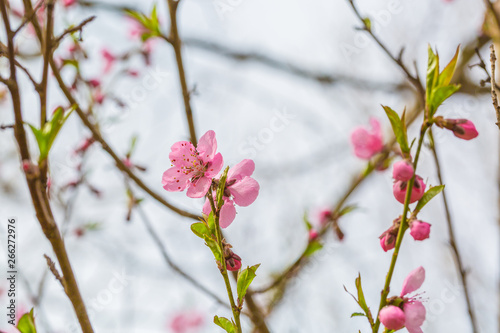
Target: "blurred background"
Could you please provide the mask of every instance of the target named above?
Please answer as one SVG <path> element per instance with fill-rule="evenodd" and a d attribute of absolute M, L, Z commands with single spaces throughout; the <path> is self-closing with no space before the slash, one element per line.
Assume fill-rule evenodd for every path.
<path fill-rule="evenodd" d="M 315 212 L 324 207 L 333 207 L 367 163 L 354 157 L 348 138 L 354 127 L 368 124 L 370 116 L 380 120 L 387 142 L 392 132 L 380 103 L 399 112 L 416 104 L 415 93 L 402 72 L 366 33 L 357 29 L 361 26 L 348 1 L 182 0 L 178 13 L 180 35 L 184 43 L 183 53 L 198 137 L 212 128 L 217 134 L 218 148 L 228 166 L 247 158 L 254 159 L 257 168 L 253 176 L 260 184 L 260 196 L 252 206 L 238 209 L 236 221 L 224 232 L 245 266 L 261 263 L 253 288 L 264 287 L 299 257 L 307 245 L 308 235 L 302 219 L 306 212 L 316 224 Z M 91 145 L 83 155 L 74 152 L 90 134 L 75 114 L 68 119 L 50 153 L 51 201 L 57 220 L 65 234 L 66 246 L 96 332 L 221 332 L 212 322 L 214 315 L 230 316 L 230 311 L 180 276 L 166 261 L 146 225 L 152 227 L 173 262 L 225 302 L 225 288 L 211 253 L 190 230 L 191 220 L 164 208 L 126 178 L 98 144 Z M 70 6 L 56 5 L 56 32 L 95 14 L 97 18 L 83 29 L 81 46 L 89 56 L 79 64 L 83 79 L 100 81 L 99 90 L 76 91 L 83 104 L 92 106 L 104 137 L 120 156 L 125 156 L 136 139 L 130 162 L 148 170 L 135 170 L 145 183 L 177 206 L 198 215 L 204 202 L 162 190 L 161 175 L 171 165 L 168 156 L 172 143 L 189 138 L 173 49 L 160 38 L 141 43 L 120 7 L 129 7 L 149 14 L 155 3 L 164 32 L 168 30 L 168 13 L 165 1 L 80 1 Z M 438 128 L 434 132 L 459 250 L 469 277 L 468 286 L 480 333 L 499 332 L 499 134 L 488 88 L 481 88 L 479 81 L 486 78 L 483 69 L 467 66 L 480 62 L 474 53 L 460 68 L 461 91 L 445 102 L 438 113 L 446 118 L 469 118 L 481 134 L 475 140 L 463 141 Z M 360 309 L 343 287 L 355 291 L 354 280 L 360 272 L 368 304 L 376 311 L 391 256 L 381 250 L 378 237 L 403 210 L 392 194 L 391 169 L 374 173 L 359 186 L 346 202 L 359 207 L 338 222 L 346 237 L 341 241 L 330 231 L 323 241 L 324 246 L 289 284 L 284 295 L 265 319 L 271 332 L 365 332 L 370 328 L 362 317 L 349 318 Z M 404 47 L 403 62 L 425 78 L 428 44 L 438 51 L 443 65 L 451 59 L 458 45 L 469 51 L 478 45 L 485 61 L 489 61 L 489 41 L 484 31 L 485 5 L 480 0 L 360 1 L 355 3 L 362 14 L 371 18 L 374 32 L 395 57 Z M 14 215 L 18 220 L 19 304 L 27 311 L 34 306 L 39 332 L 80 332 L 73 310 L 57 280 L 48 272 L 43 254 L 54 255 L 35 217 L 11 129 L 0 131 L 0 205 L 2 256 L 6 257 L 6 219 Z M 399 294 L 404 277 L 414 268 L 424 265 L 427 276 L 421 289 L 427 311 L 423 332 L 472 332 L 463 291 L 452 256 L 442 201 L 439 196 L 425 208 L 419 217 L 432 224 L 431 238 L 421 243 L 405 238 L 389 295 Z M 35 73 L 41 72 L 35 36 L 27 28 L 17 40 L 24 64 Z M 38 118 L 38 99 L 27 77 L 21 77 L 25 121 L 35 123 Z M 430 185 L 439 184 L 431 150 L 424 148 L 417 173 Z M 68 103 L 51 77 L 49 104 L 51 109 Z M 9 95 L 0 103 L 0 124 L 12 124 L 13 118 Z M 69 58 L 72 43 L 69 37 L 58 49 L 54 57 Z M 256 303 L 265 309 L 273 296 L 273 291 L 255 296 Z M 143 202 L 129 213 L 130 199 L 127 187 Z M 0 305 L 6 306 L 6 279 L 0 281 Z M 420 116 L 408 130 L 412 138 L 418 135 Z M 107 71 L 103 50 L 117 59 Z M 243 315 L 244 332 L 251 332 L 252 322 Z M 174 323 L 188 320 L 190 329 L 177 329 Z M 0 72 L 8 72 L 8 60 L 1 58 Z M 75 69 L 63 70 L 69 85 Z M 21 1 L 10 1 L 12 7 L 22 11 Z M 0 330 L 8 330 L 5 320 L 0 321 Z M 36 143 L 31 135 L 31 148 L 36 154 Z"/>

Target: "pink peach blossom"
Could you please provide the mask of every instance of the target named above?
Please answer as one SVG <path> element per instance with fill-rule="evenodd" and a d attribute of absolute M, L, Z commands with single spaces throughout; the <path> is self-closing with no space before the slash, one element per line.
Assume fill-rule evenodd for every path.
<path fill-rule="evenodd" d="M 409 333 L 422 333 L 421 326 L 425 320 L 426 312 L 425 308 L 421 302 L 415 297 L 408 297 L 408 294 L 412 293 L 421 287 L 425 279 L 425 271 L 423 267 L 418 267 L 409 274 L 404 281 L 402 291 L 399 299 L 401 303 L 397 306 L 390 304 L 382 309 L 379 314 L 379 318 L 382 324 L 387 328 L 393 330 L 399 330 L 405 326 Z"/>
<path fill-rule="evenodd" d="M 408 181 L 412 178 L 414 171 L 413 166 L 410 162 L 406 160 L 402 160 L 395 163 L 394 162 L 393 169 L 393 178 L 398 181 Z"/>
<path fill-rule="evenodd" d="M 381 129 L 379 121 L 375 118 L 370 119 L 371 130 L 361 126 L 354 129 L 351 134 L 351 142 L 354 148 L 354 152 L 356 156 L 362 159 L 369 159 L 383 149 L 383 141 Z"/>
<path fill-rule="evenodd" d="M 319 234 L 318 233 L 315 229 L 311 229 L 310 231 L 309 229 L 309 242 L 314 241 L 317 237 L 318 239 Z"/>
<path fill-rule="evenodd" d="M 453 130 L 453 133 L 455 136 L 465 140 L 470 140 L 477 137 L 478 136 L 478 132 L 475 127 L 473 123 L 469 120 L 463 119 L 458 119 L 456 124 Z"/>
<path fill-rule="evenodd" d="M 191 142 L 185 141 L 181 141 L 174 144 L 171 148 L 169 156 L 173 166 L 164 172 L 162 179 L 162 183 L 165 190 L 175 192 L 187 189 L 187 196 L 193 198 L 199 198 L 204 197 L 212 183 L 212 179 L 218 174 L 222 167 L 223 163 L 223 159 L 220 153 L 216 154 L 217 144 L 214 131 L 210 130 L 203 135 L 200 139 L 197 148 Z"/>
<path fill-rule="evenodd" d="M 64 7 L 69 7 L 74 5 L 79 1 L 75 0 L 62 0 L 62 3 Z"/>
<path fill-rule="evenodd" d="M 219 215 L 220 219 L 219 221 L 221 228 L 226 228 L 232 223 L 236 215 L 235 204 L 242 207 L 248 206 L 254 202 L 258 196 L 260 187 L 257 181 L 251 177 L 255 169 L 255 165 L 253 161 L 249 159 L 245 159 L 228 170 L 224 194 L 224 202 Z M 207 198 L 203 207 L 203 213 L 210 214 L 211 210 L 210 202 Z"/>
<path fill-rule="evenodd" d="M 380 244 L 385 253 L 386 252 L 395 248 L 396 238 L 397 234 L 395 237 L 393 234 L 388 233 L 383 235 L 380 238 Z"/>
<path fill-rule="evenodd" d="M 415 179 L 414 185 L 412 191 L 410 199 L 410 203 L 413 203 L 417 201 L 422 197 L 425 192 L 426 185 L 421 177 L 417 175 Z M 407 181 L 396 181 L 393 186 L 393 192 L 394 196 L 400 203 L 404 204 L 406 195 L 407 187 Z"/>
<path fill-rule="evenodd" d="M 429 238 L 431 224 L 417 220 L 415 220 L 410 223 L 410 234 L 414 239 L 415 240 L 421 241 L 425 239 Z"/>

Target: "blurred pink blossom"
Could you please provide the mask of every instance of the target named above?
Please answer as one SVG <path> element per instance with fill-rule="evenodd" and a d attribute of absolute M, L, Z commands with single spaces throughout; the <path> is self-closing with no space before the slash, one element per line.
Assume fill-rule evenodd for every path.
<path fill-rule="evenodd" d="M 351 136 L 351 143 L 354 148 L 354 154 L 358 157 L 362 159 L 369 159 L 383 149 L 383 141 L 381 129 L 379 121 L 375 118 L 371 118 L 370 121 L 371 129 L 361 126 L 357 127 L 352 131 Z"/>

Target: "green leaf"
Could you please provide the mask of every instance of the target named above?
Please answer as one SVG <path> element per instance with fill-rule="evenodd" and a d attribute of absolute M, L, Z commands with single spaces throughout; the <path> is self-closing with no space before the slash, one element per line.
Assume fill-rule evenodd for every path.
<path fill-rule="evenodd" d="M 363 19 L 363 22 L 365 26 L 368 31 L 371 31 L 372 23 L 371 25 L 371 20 L 367 17 Z"/>
<path fill-rule="evenodd" d="M 397 141 L 400 146 L 402 152 L 405 154 L 409 153 L 408 141 L 406 136 L 405 127 L 402 122 L 397 113 L 389 107 L 382 105 L 389 119 Z"/>
<path fill-rule="evenodd" d="M 225 330 L 228 333 L 232 333 L 236 332 L 236 329 L 233 323 L 229 320 L 227 318 L 215 316 L 214 319 L 214 323 Z"/>
<path fill-rule="evenodd" d="M 207 218 L 206 217 L 206 222 L 210 232 L 210 235 L 216 235 L 216 229 L 214 213 L 212 211 Z"/>
<path fill-rule="evenodd" d="M 353 204 L 351 205 L 344 206 L 339 212 L 338 215 L 340 217 L 345 215 L 357 209 L 358 207 L 357 205 Z"/>
<path fill-rule="evenodd" d="M 416 207 L 414 210 L 414 214 L 416 214 L 421 211 L 422 208 L 433 198 L 437 195 L 444 189 L 445 185 L 437 185 L 439 186 L 434 186 L 428 189 L 422 197 L 418 202 Z"/>
<path fill-rule="evenodd" d="M 437 84 L 439 73 L 439 56 L 435 54 L 429 44 L 428 49 L 428 62 L 426 82 L 426 100 L 429 102 L 431 99 L 431 93 L 434 88 Z"/>
<path fill-rule="evenodd" d="M 205 234 L 207 236 L 210 236 L 210 232 L 208 228 L 204 223 L 200 222 L 199 222 L 191 225 L 191 229 L 194 234 L 203 239 L 204 239 Z"/>
<path fill-rule="evenodd" d="M 316 241 L 310 241 L 305 251 L 304 252 L 304 256 L 308 257 L 315 253 L 317 251 L 323 248 L 323 246 L 320 242 Z"/>
<path fill-rule="evenodd" d="M 306 225 L 307 230 L 310 231 L 312 229 L 312 225 L 308 219 L 308 218 L 307 214 L 308 215 L 307 211 L 306 211 L 303 216 L 303 220 L 305 225 Z"/>
<path fill-rule="evenodd" d="M 38 145 L 40 154 L 41 156 L 47 154 L 47 148 L 46 150 L 47 144 L 46 139 L 42 131 L 30 124 L 28 124 L 34 135 Z"/>
<path fill-rule="evenodd" d="M 448 86 L 451 81 L 455 71 L 458 58 L 460 49 L 460 45 L 459 45 L 454 56 L 451 60 L 439 75 L 438 78 L 437 87 L 441 87 Z"/>
<path fill-rule="evenodd" d="M 374 322 L 370 309 L 367 305 L 366 302 L 362 288 L 361 282 L 361 278 L 360 274 L 359 274 L 355 281 L 355 283 L 357 291 L 358 298 L 356 300 L 356 297 L 349 292 L 345 286 L 344 287 L 345 291 L 350 294 L 353 298 L 363 310 L 371 326 L 373 327 L 374 323 Z"/>
<path fill-rule="evenodd" d="M 429 108 L 431 112 L 431 117 L 435 112 L 438 108 L 443 102 L 457 91 L 460 89 L 460 85 L 449 85 L 447 86 L 439 87 L 434 90 L 431 95 L 431 99 L 429 103 Z"/>
<path fill-rule="evenodd" d="M 238 274 L 237 283 L 238 304 L 242 306 L 246 292 L 253 280 L 256 276 L 256 270 L 259 268 L 260 264 L 259 264 L 252 266 L 245 269 Z"/>
<path fill-rule="evenodd" d="M 357 316 L 366 316 L 366 314 L 358 312 L 353 313 L 351 314 L 351 318 Z"/>
<path fill-rule="evenodd" d="M 215 208 L 219 208 L 222 207 L 223 203 L 223 199 L 225 188 L 228 170 L 229 170 L 229 167 L 226 167 L 220 179 L 218 189 L 217 187 L 217 192 L 216 196 L 217 198 L 216 203 L 217 207 Z"/>
<path fill-rule="evenodd" d="M 206 235 L 204 235 L 203 238 L 205 240 L 205 244 L 210 248 L 215 258 L 218 262 L 222 263 L 222 252 L 220 248 L 218 243 L 211 238 L 210 236 Z"/>
<path fill-rule="evenodd" d="M 37 333 L 36 328 L 34 320 L 33 309 L 34 308 L 32 308 L 29 313 L 25 313 L 19 320 L 18 324 L 17 325 L 18 330 L 22 333 Z"/>

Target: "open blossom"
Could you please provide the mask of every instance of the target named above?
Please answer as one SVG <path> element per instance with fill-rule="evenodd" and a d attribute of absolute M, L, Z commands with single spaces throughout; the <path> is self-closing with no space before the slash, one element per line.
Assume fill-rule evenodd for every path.
<path fill-rule="evenodd" d="M 354 129 L 351 134 L 351 142 L 354 148 L 354 152 L 357 157 L 364 159 L 369 159 L 376 154 L 383 150 L 383 141 L 381 129 L 379 121 L 375 118 L 371 118 L 370 120 L 371 130 L 361 126 Z"/>
<path fill-rule="evenodd" d="M 429 238 L 430 230 L 431 225 L 429 223 L 418 220 L 415 220 L 410 223 L 410 234 L 414 239 L 415 240 L 421 241 L 425 239 Z"/>
<path fill-rule="evenodd" d="M 210 130 L 203 135 L 200 139 L 197 148 L 191 142 L 185 141 L 176 142 L 172 147 L 169 156 L 173 166 L 164 172 L 162 179 L 162 183 L 165 190 L 173 192 L 187 190 L 187 196 L 193 198 L 199 198 L 204 197 L 210 187 L 213 178 L 218 174 L 222 167 L 223 163 L 223 159 L 220 153 L 216 154 L 217 144 L 214 131 Z"/>
<path fill-rule="evenodd" d="M 224 202 L 219 215 L 219 222 L 221 227 L 225 228 L 229 226 L 235 218 L 236 214 L 235 204 L 244 207 L 248 206 L 254 202 L 258 196 L 260 187 L 257 181 L 251 177 L 255 169 L 255 163 L 249 159 L 245 159 L 228 170 L 223 200 L 224 198 Z M 211 205 L 209 200 L 207 199 L 203 207 L 203 213 L 210 214 L 211 210 Z"/>
<path fill-rule="evenodd" d="M 415 180 L 410 199 L 410 203 L 413 203 L 421 199 L 425 191 L 426 185 L 421 177 L 417 175 L 415 178 Z M 393 192 L 394 196 L 400 203 L 404 204 L 406 195 L 408 181 L 396 181 L 393 185 Z"/>
<path fill-rule="evenodd" d="M 412 178 L 414 171 L 413 166 L 410 162 L 406 160 L 402 160 L 395 163 L 394 162 L 393 169 L 393 178 L 398 181 L 408 181 Z"/>
<path fill-rule="evenodd" d="M 397 300 L 399 304 L 397 305 L 390 304 L 381 310 L 379 316 L 381 322 L 387 329 L 394 330 L 399 330 L 405 326 L 409 333 L 422 333 L 421 326 L 425 320 L 426 312 L 425 308 L 421 302 L 415 297 L 408 297 L 408 295 L 420 288 L 425 279 L 425 271 L 423 267 L 419 267 L 411 272 L 406 278 L 403 284 L 403 288 L 400 297 L 395 298 L 393 302 Z"/>

